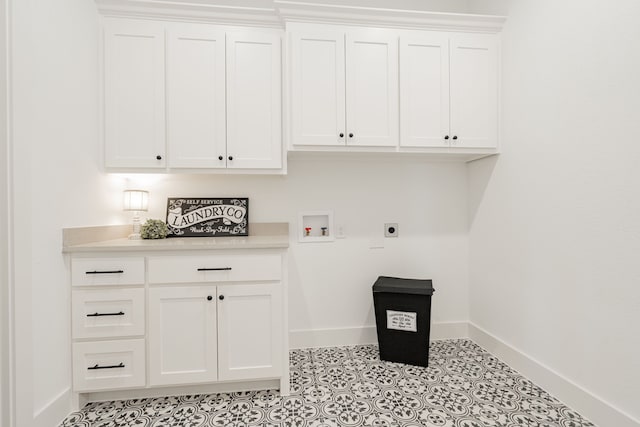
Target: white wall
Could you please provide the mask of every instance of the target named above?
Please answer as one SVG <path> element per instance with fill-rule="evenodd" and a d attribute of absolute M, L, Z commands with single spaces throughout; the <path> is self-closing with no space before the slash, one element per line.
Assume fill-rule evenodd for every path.
<path fill-rule="evenodd" d="M 8 163 L 8 150 L 9 144 L 7 130 L 7 53 L 7 44 L 6 31 L 0 31 L 0 172 L 0 287 L 0 426 L 9 425 L 9 304 L 9 236 L 8 215 L 10 207 L 8 189 L 9 172 Z M 7 5 L 6 0 L 0 0 L 0 28 L 6 29 L 6 11 Z"/>
<path fill-rule="evenodd" d="M 131 177 L 131 186 L 143 186 L 151 192 L 149 217 L 163 219 L 166 215 L 166 197 L 171 196 L 209 197 L 218 196 L 246 196 L 250 198 L 250 222 L 289 222 L 291 238 L 290 257 L 290 330 L 299 331 L 371 327 L 375 324 L 372 308 L 371 286 L 379 275 L 433 279 L 435 290 L 432 321 L 436 323 L 467 321 L 467 209 L 466 172 L 464 164 L 430 163 L 420 158 L 395 158 L 383 155 L 366 159 L 336 156 L 304 157 L 289 160 L 289 175 L 283 176 L 182 175 L 156 178 L 155 182 L 144 177 Z M 298 212 L 317 210 L 333 210 L 336 224 L 343 227 L 346 237 L 331 243 L 298 243 Z M 399 238 L 383 239 L 384 222 L 399 222 Z M 370 249 L 371 243 L 384 242 L 384 249 Z"/>
<path fill-rule="evenodd" d="M 497 159 L 480 160 L 469 165 L 470 199 L 470 321 L 599 398 L 640 420 L 640 333 L 640 201 L 638 187 L 640 180 L 640 25 L 640 3 L 634 0 L 607 2 L 592 0 L 523 0 L 510 2 L 509 16 L 503 34 L 503 154 Z M 592 407 L 579 408 L 602 426 L 622 424 L 598 418 Z"/>
<path fill-rule="evenodd" d="M 70 363 L 69 314 L 69 292 L 61 248 L 61 231 L 62 227 L 112 223 L 123 221 L 119 203 L 122 180 L 102 174 L 98 167 L 98 113 L 97 108 L 98 66 L 97 62 L 98 20 L 95 3 L 83 0 L 19 0 L 12 3 L 13 95 L 14 177 L 15 252 L 16 366 L 18 411 L 17 426 L 51 425 L 69 412 Z"/>

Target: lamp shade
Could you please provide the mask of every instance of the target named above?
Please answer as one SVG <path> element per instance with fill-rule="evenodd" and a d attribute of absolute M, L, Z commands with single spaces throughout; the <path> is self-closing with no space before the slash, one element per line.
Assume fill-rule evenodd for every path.
<path fill-rule="evenodd" d="M 125 190 L 123 193 L 123 211 L 148 211 L 148 191 L 142 190 Z"/>

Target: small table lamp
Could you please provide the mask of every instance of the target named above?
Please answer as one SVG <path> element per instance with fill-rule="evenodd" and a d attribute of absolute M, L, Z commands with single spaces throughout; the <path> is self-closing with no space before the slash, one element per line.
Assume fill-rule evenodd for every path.
<path fill-rule="evenodd" d="M 123 193 L 123 211 L 133 211 L 133 233 L 129 235 L 129 239 L 140 239 L 140 219 L 139 212 L 148 210 L 148 191 L 140 190 L 125 190 Z"/>

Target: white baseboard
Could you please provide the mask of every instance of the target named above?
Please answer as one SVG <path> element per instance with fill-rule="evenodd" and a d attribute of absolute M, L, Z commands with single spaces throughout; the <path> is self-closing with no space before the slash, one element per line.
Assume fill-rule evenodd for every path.
<path fill-rule="evenodd" d="M 62 391 L 59 395 L 54 398 L 43 407 L 35 412 L 34 415 L 33 427 L 51 427 L 57 425 L 64 420 L 74 409 L 72 405 L 73 399 L 71 388 L 69 388 Z"/>
<path fill-rule="evenodd" d="M 357 345 L 373 344 L 377 342 L 376 326 L 366 326 L 364 327 L 341 328 L 329 329 L 297 330 L 291 330 L 289 335 L 290 339 L 290 348 L 295 349 L 302 348 Z M 430 339 L 433 340 L 468 338 L 468 322 L 442 322 L 431 324 Z"/>
<path fill-rule="evenodd" d="M 597 425 L 603 427 L 613 426 L 618 427 L 640 427 L 640 422 L 608 402 L 573 382 L 544 364 L 530 357 L 521 351 L 505 342 L 473 323 L 469 323 L 469 338 L 489 352 L 497 357 L 576 411 Z"/>

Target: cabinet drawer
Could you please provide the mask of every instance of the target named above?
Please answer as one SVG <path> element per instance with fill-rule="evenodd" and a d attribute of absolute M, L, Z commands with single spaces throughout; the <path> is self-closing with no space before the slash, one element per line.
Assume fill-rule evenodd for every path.
<path fill-rule="evenodd" d="M 132 336 L 144 334 L 145 326 L 145 308 L 144 289 L 138 289 L 72 290 L 72 324 L 73 338 L 86 338 Z"/>
<path fill-rule="evenodd" d="M 144 257 L 126 258 L 72 258 L 71 263 L 71 274 L 72 285 L 76 286 L 95 285 L 127 285 L 144 284 Z"/>
<path fill-rule="evenodd" d="M 143 338 L 135 340 L 127 340 L 73 343 L 73 379 L 74 391 L 78 392 L 139 387 L 145 386 L 145 346 Z"/>
<path fill-rule="evenodd" d="M 185 283 L 218 282 L 265 280 L 280 280 L 282 275 L 281 258 L 280 254 L 261 254 L 259 255 L 220 255 L 198 256 L 178 256 L 152 257 L 148 258 L 149 268 L 149 283 L 153 284 L 166 283 Z"/>

